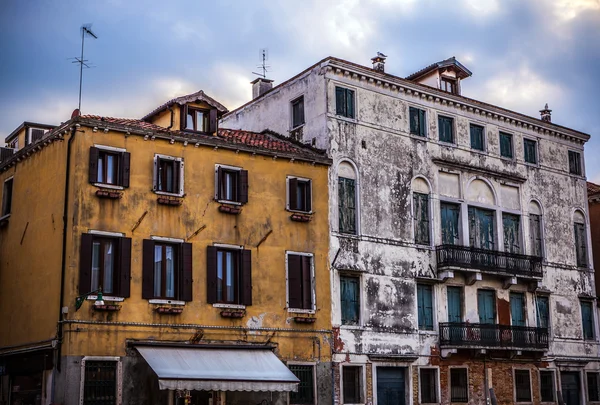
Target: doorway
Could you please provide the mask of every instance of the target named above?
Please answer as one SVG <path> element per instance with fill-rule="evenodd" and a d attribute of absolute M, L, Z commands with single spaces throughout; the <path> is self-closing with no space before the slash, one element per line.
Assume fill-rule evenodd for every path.
<path fill-rule="evenodd" d="M 579 372 L 561 372 L 561 386 L 563 399 L 566 405 L 580 405 L 580 387 Z"/>
<path fill-rule="evenodd" d="M 376 367 L 377 377 L 377 405 L 405 405 L 406 401 L 405 392 L 405 385 L 406 367 Z"/>

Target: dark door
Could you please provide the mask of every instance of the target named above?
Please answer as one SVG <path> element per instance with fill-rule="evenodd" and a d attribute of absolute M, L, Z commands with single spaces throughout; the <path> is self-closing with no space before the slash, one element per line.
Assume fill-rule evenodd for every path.
<path fill-rule="evenodd" d="M 580 385 L 578 372 L 561 372 L 561 386 L 563 399 L 566 405 L 580 405 L 580 396 L 579 391 Z"/>
<path fill-rule="evenodd" d="M 496 329 L 495 325 L 496 321 L 496 311 L 495 292 L 490 290 L 478 290 L 478 308 L 481 331 L 481 339 L 482 343 L 487 343 L 491 344 L 497 341 L 496 336 Z"/>
<path fill-rule="evenodd" d="M 405 368 L 399 367 L 377 367 L 377 405 L 405 405 Z"/>
<path fill-rule="evenodd" d="M 527 342 L 527 334 L 523 327 L 526 327 L 525 314 L 524 293 L 510 293 L 511 322 L 512 327 L 511 334 L 513 344 L 519 347 L 523 347 Z"/>

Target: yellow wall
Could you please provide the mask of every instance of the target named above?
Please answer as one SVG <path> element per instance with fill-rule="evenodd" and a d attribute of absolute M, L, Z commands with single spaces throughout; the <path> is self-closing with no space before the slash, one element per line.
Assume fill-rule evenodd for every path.
<path fill-rule="evenodd" d="M 150 119 L 150 122 L 161 127 L 168 128 L 171 123 L 171 111 L 167 109 L 155 115 L 155 116 Z M 181 107 L 179 104 L 175 104 L 171 107 L 173 111 L 173 125 L 172 130 L 181 130 Z M 188 107 L 197 108 L 210 109 L 212 107 L 206 103 L 202 102 L 200 103 L 187 103 Z"/>

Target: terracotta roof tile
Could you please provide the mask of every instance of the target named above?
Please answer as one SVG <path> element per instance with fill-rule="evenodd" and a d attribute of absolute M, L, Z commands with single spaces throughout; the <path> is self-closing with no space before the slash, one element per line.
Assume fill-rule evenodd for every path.
<path fill-rule="evenodd" d="M 600 193 L 600 185 L 591 182 L 587 182 L 587 190 L 588 196 L 598 193 Z"/>

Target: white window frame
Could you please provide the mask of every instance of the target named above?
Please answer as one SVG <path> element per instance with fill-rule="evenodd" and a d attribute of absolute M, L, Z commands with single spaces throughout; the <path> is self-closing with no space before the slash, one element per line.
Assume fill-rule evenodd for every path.
<path fill-rule="evenodd" d="M 440 371 L 439 366 L 419 366 L 417 371 L 418 371 L 417 378 L 418 376 L 418 396 L 419 404 L 441 404 L 441 394 L 440 375 Z M 431 369 L 436 370 L 436 379 L 435 383 L 436 395 L 437 402 L 431 403 L 423 403 L 421 397 L 421 377 L 420 373 L 422 369 Z"/>
<path fill-rule="evenodd" d="M 512 373 L 513 381 L 513 400 L 515 404 L 532 404 L 534 401 L 533 397 L 534 397 L 532 381 L 532 374 L 530 368 L 525 368 L 513 367 Z M 517 397 L 516 376 L 516 371 L 527 371 L 529 378 L 529 383 L 530 397 L 529 401 L 517 401 Z"/>
<path fill-rule="evenodd" d="M 242 205 L 242 203 L 235 201 L 226 200 L 220 199 L 218 195 L 219 187 L 218 169 L 221 168 L 225 169 L 225 170 L 241 172 L 244 169 L 240 167 L 226 165 L 222 164 L 217 164 L 215 165 L 214 198 L 216 202 L 223 203 L 234 205 Z M 239 182 L 239 176 L 238 179 Z"/>
<path fill-rule="evenodd" d="M 470 151 L 475 153 L 486 154 L 488 153 L 487 132 L 487 127 L 485 123 L 478 121 L 470 120 L 469 123 L 469 147 Z M 471 137 L 470 133 L 471 125 L 473 125 L 478 126 L 483 128 L 483 141 L 482 139 L 483 145 L 483 150 L 473 149 L 471 142 Z"/>
<path fill-rule="evenodd" d="M 343 270 L 339 270 L 337 282 L 338 282 L 339 299 L 340 305 L 340 316 L 339 320 L 340 328 L 347 329 L 359 329 L 363 327 L 363 323 L 364 317 L 362 311 L 362 304 L 365 300 L 364 293 L 363 276 L 361 272 Z M 359 319 L 357 325 L 352 325 L 342 324 L 341 307 L 341 277 L 354 277 L 359 279 L 359 306 L 358 311 Z"/>
<path fill-rule="evenodd" d="M 467 403 L 470 401 L 471 397 L 469 381 L 469 367 L 467 366 L 449 366 L 448 369 L 448 401 L 451 402 L 452 389 L 451 372 L 452 369 L 465 369 L 466 371 L 467 391 Z"/>
<path fill-rule="evenodd" d="M 305 102 L 306 98 L 304 93 L 300 94 L 299 94 L 294 97 L 290 99 L 289 103 L 290 117 L 290 130 L 294 130 L 303 127 L 306 123 L 306 115 Z M 303 109 L 304 121 L 301 125 L 294 126 L 293 118 L 293 103 L 297 101 L 302 98 L 303 100 Z"/>
<path fill-rule="evenodd" d="M 154 164 L 153 181 L 153 190 L 155 194 L 173 196 L 182 197 L 184 194 L 184 158 L 160 154 L 155 154 L 153 164 Z M 180 177 L 179 182 L 179 193 L 171 193 L 157 190 L 158 184 L 158 159 L 165 160 L 169 160 L 179 162 L 179 173 Z"/>
<path fill-rule="evenodd" d="M 4 211 L 5 199 L 6 198 L 5 191 L 6 183 L 10 181 L 12 181 L 11 202 L 11 210 L 12 211 L 7 214 L 1 216 L 0 217 L 0 220 L 2 220 L 10 217 L 12 213 L 13 209 L 12 206 L 12 202 L 14 194 L 14 176 L 11 176 L 4 180 L 2 190 L 2 198 L 0 201 L 0 210 Z M 3 214 L 0 211 L 0 215 Z"/>
<path fill-rule="evenodd" d="M 312 207 L 313 209 L 313 183 L 312 179 L 295 176 L 289 175 L 286 178 L 286 210 L 292 212 L 302 213 L 307 214 L 312 214 L 313 212 Z M 290 189 L 289 183 L 290 179 L 296 179 L 296 180 L 309 183 L 310 188 L 311 202 L 310 200 L 311 209 L 310 211 L 306 211 L 294 210 L 290 209 L 290 201 L 289 197 Z"/>
<path fill-rule="evenodd" d="M 292 313 L 301 313 L 314 314 L 316 311 L 316 294 L 315 265 L 314 254 L 306 252 L 299 252 L 286 250 L 285 255 L 286 281 L 286 306 L 287 312 Z M 289 275 L 288 256 L 291 255 L 296 255 L 310 257 L 311 259 L 311 287 L 312 305 L 312 309 L 290 308 L 289 303 Z"/>
<path fill-rule="evenodd" d="M 116 356 L 84 356 L 81 362 L 80 392 L 79 399 L 79 404 L 84 405 L 84 397 L 85 375 L 85 366 L 87 361 L 113 361 L 117 363 L 116 382 L 116 405 L 122 405 L 122 362 L 120 357 Z"/>
<path fill-rule="evenodd" d="M 366 379 L 365 364 L 343 363 L 345 364 L 340 364 L 340 404 L 345 405 L 361 405 L 367 403 L 366 394 Z M 343 371 L 344 367 L 359 367 L 361 370 L 361 385 L 360 390 L 362 402 L 354 403 L 349 403 L 345 402 L 344 393 L 344 386 L 343 388 L 344 380 L 344 376 Z"/>
<path fill-rule="evenodd" d="M 289 370 L 289 366 L 293 365 L 306 366 L 311 366 L 313 371 L 313 401 L 314 399 L 313 405 L 316 405 L 318 401 L 317 394 L 318 396 L 317 375 L 316 377 L 317 372 L 316 368 L 317 364 L 316 362 L 312 362 L 292 361 L 288 361 L 286 365 L 287 365 Z"/>
<path fill-rule="evenodd" d="M 42 130 L 45 134 L 50 131 L 47 129 L 36 127 L 28 127 L 25 135 L 26 139 L 25 140 L 25 144 L 30 145 L 32 144 L 32 130 Z"/>
<path fill-rule="evenodd" d="M 121 153 L 126 153 L 127 151 L 126 149 L 117 147 L 108 146 L 104 145 L 94 144 L 93 146 L 98 149 L 110 152 Z M 108 184 L 96 182 L 92 185 L 102 188 L 120 190 L 124 190 L 124 186 L 118 185 Z M 123 164 L 122 163 L 122 157 L 119 157 L 119 165 Z M 117 172 L 117 177 L 119 174 Z"/>
<path fill-rule="evenodd" d="M 17 136 L 15 139 L 11 141 L 8 145 L 8 147 L 14 149 L 15 151 L 19 149 L 19 140 Z"/>
<path fill-rule="evenodd" d="M 557 388 L 556 381 L 556 373 L 555 369 L 538 369 L 538 382 L 540 399 L 540 403 L 543 404 L 555 404 L 557 401 L 556 386 Z M 542 401 L 541 396 L 541 372 L 550 372 L 552 375 L 552 385 L 553 401 Z"/>

